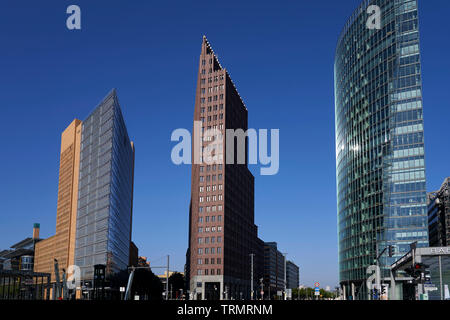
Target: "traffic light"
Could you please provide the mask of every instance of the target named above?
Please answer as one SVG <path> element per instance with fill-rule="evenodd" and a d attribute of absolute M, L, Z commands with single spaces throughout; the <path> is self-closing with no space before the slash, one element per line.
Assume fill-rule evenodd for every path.
<path fill-rule="evenodd" d="M 415 263 L 414 265 L 405 269 L 405 272 L 412 277 L 416 279 L 421 277 L 422 272 L 424 274 L 426 273 L 426 269 L 430 266 L 423 263 Z"/>
<path fill-rule="evenodd" d="M 386 290 L 386 286 L 383 285 L 381 288 L 381 295 L 385 295 L 387 293 Z"/>

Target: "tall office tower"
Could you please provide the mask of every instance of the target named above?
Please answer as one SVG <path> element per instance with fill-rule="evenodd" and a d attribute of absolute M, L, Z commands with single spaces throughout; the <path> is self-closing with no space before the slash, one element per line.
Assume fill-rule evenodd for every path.
<path fill-rule="evenodd" d="M 444 181 L 441 187 L 438 191 L 430 193 L 428 196 L 428 211 L 429 233 L 429 243 L 430 247 L 441 247 L 450 246 L 450 176 L 444 180 Z"/>
<path fill-rule="evenodd" d="M 186 270 L 190 272 L 189 279 L 191 296 L 195 299 L 209 299 L 246 298 L 250 298 L 251 260 L 250 254 L 258 255 L 257 259 L 261 259 L 262 249 L 257 237 L 257 228 L 254 223 L 254 178 L 247 167 L 247 150 L 245 150 L 245 163 L 223 164 L 226 154 L 226 140 L 219 141 L 207 136 L 207 130 L 218 130 L 225 137 L 225 129 L 238 129 L 247 130 L 247 110 L 234 85 L 226 69 L 222 68 L 207 39 L 203 37 L 198 75 L 194 116 L 194 133 L 199 123 L 202 129 L 197 131 L 206 135 L 197 146 L 195 141 L 198 137 L 194 134 L 191 192 L 189 244 Z M 199 159 L 195 159 L 198 149 L 203 150 Z M 203 157 L 210 148 L 215 150 L 208 156 Z M 254 284 L 258 281 L 254 273 Z M 234 151 L 235 158 L 239 155 Z"/>
<path fill-rule="evenodd" d="M 130 250 L 134 163 L 134 145 L 129 139 L 115 90 L 113 89 L 84 121 L 74 120 L 62 134 L 56 231 L 55 235 L 36 244 L 35 263 L 35 272 L 51 272 L 54 280 L 54 257 L 58 260 L 60 270 L 67 269 L 71 264 L 80 267 L 82 280 L 92 281 L 95 264 L 105 264 L 108 272 L 115 272 L 128 266 Z"/>
<path fill-rule="evenodd" d="M 81 276 L 83 280 L 92 280 L 94 273 L 94 264 L 106 264 L 106 274 L 112 273 L 127 268 L 129 261 L 133 192 L 134 150 L 134 146 L 128 135 L 115 90 L 113 90 L 95 109 L 83 122 L 80 161 L 80 179 L 79 183 L 75 262 L 81 269 Z"/>
<path fill-rule="evenodd" d="M 348 296 L 364 299 L 369 297 L 365 283 L 367 277 L 366 270 L 369 265 L 373 265 L 377 256 L 389 245 L 394 245 L 396 255 L 391 258 L 383 254 L 379 261 L 383 277 L 389 277 L 389 265 L 410 250 L 410 244 L 417 241 L 417 247 L 425 247 L 428 243 L 427 216 L 421 74 L 417 0 L 372 0 L 363 2 L 347 22 L 338 40 L 335 58 L 335 98 L 336 162 L 340 282 Z M 373 4 L 381 9 L 381 29 L 376 29 L 376 24 L 371 23 L 375 13 Z"/>
<path fill-rule="evenodd" d="M 59 176 L 58 196 L 56 222 L 56 230 L 55 235 L 37 243 L 35 249 L 35 255 L 34 272 L 52 273 L 51 281 L 55 281 L 54 266 L 54 259 L 58 260 L 60 270 L 65 269 L 74 264 L 76 221 L 76 217 L 78 198 L 78 189 L 81 131 L 82 124 L 80 120 L 75 119 L 63 132 L 61 136 L 61 146 Z"/>

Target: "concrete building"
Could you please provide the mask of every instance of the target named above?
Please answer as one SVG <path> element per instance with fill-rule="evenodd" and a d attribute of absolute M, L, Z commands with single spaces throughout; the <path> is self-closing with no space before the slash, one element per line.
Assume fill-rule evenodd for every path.
<path fill-rule="evenodd" d="M 418 247 L 428 247 L 428 234 L 423 113 L 418 8 L 418 0 L 364 0 L 346 22 L 336 47 L 334 71 L 335 81 L 335 121 L 336 157 L 339 279 L 347 298 L 364 299 L 368 297 L 366 283 L 368 266 L 373 264 L 379 253 L 389 246 L 394 246 L 394 254 L 391 258 L 385 254 L 380 259 L 382 277 L 389 277 L 389 265 L 409 251 L 411 243 L 416 242 Z M 380 27 L 369 24 L 371 15 L 366 12 L 372 4 L 378 6 L 382 13 Z"/>
<path fill-rule="evenodd" d="M 285 287 L 285 257 L 277 248 L 277 242 L 265 242 L 264 245 L 264 296 L 272 298 L 280 291 L 284 291 Z"/>
<path fill-rule="evenodd" d="M 94 274 L 94 265 L 106 265 L 106 273 L 110 274 L 127 268 L 130 254 L 134 164 L 134 146 L 128 135 L 115 90 L 112 90 L 83 122 L 76 118 L 62 133 L 56 225 L 55 235 L 37 243 L 34 268 L 35 272 L 51 273 L 54 282 L 54 259 L 58 260 L 59 270 L 66 269 L 71 265 L 80 266 L 82 282 L 92 282 Z"/>
<path fill-rule="evenodd" d="M 129 262 L 128 265 L 131 266 L 138 266 L 139 260 L 139 252 L 138 248 L 135 244 L 135 243 L 131 241 L 130 246 L 129 258 Z"/>
<path fill-rule="evenodd" d="M 443 247 L 450 246 L 450 178 L 446 178 L 439 190 L 428 194 L 428 212 L 429 234 L 429 243 L 430 247 Z"/>
<path fill-rule="evenodd" d="M 288 289 L 292 289 L 300 287 L 299 286 L 299 267 L 293 262 L 289 260 L 287 260 L 286 265 L 286 282 L 287 282 L 286 286 Z"/>
<path fill-rule="evenodd" d="M 229 299 L 250 298 L 251 259 L 250 254 L 262 254 L 261 242 L 257 238 L 257 227 L 254 223 L 254 178 L 247 167 L 247 150 L 245 150 L 245 163 L 223 163 L 227 156 L 225 149 L 226 141 L 218 142 L 207 132 L 215 130 L 224 136 L 227 129 L 238 129 L 247 130 L 248 122 L 248 111 L 228 73 L 220 64 L 206 37 L 203 37 L 197 83 L 194 116 L 194 134 L 192 150 L 193 159 L 191 179 L 191 200 L 189 212 L 189 245 L 186 264 L 191 297 L 195 299 Z M 254 280 L 255 288 L 257 281 L 256 274 Z M 201 134 L 205 135 L 204 139 L 200 139 Z M 254 259 L 262 259 L 258 256 Z"/>

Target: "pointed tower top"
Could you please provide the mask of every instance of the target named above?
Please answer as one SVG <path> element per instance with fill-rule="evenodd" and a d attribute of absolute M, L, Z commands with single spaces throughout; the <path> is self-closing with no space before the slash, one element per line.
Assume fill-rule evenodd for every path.
<path fill-rule="evenodd" d="M 215 62 L 214 71 L 221 70 L 225 70 L 226 75 L 230 80 L 244 107 L 246 108 L 245 104 L 237 89 L 237 88 L 232 79 L 227 69 L 223 68 L 219 60 L 207 38 L 206 35 L 203 35 L 202 44 L 202 55 L 207 55 L 212 54 Z"/>

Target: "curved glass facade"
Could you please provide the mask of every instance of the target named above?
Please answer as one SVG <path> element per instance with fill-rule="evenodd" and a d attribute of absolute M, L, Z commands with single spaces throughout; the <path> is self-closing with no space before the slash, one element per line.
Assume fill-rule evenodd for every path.
<path fill-rule="evenodd" d="M 339 267 L 341 285 L 346 286 L 346 295 L 351 295 L 352 283 L 357 298 L 366 298 L 365 280 L 367 266 L 375 264 L 376 255 L 389 245 L 395 245 L 395 255 L 391 259 L 384 254 L 380 260 L 382 276 L 388 277 L 388 266 L 409 250 L 409 244 L 416 241 L 419 247 L 428 245 L 426 193 L 421 74 L 417 0 L 374 0 L 363 2 L 348 21 L 338 41 L 335 58 L 335 107 L 336 157 L 338 223 Z M 381 29 L 369 29 L 366 24 L 371 14 L 366 13 L 369 5 L 378 5 L 381 10 Z"/>

